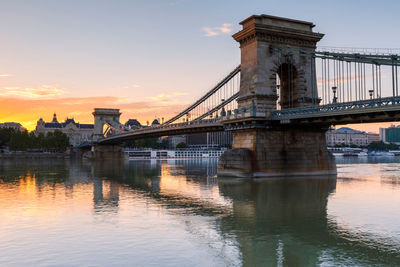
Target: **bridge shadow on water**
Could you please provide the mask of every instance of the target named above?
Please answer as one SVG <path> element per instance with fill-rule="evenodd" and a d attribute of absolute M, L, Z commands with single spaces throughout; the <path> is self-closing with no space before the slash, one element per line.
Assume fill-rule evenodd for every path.
<path fill-rule="evenodd" d="M 213 223 L 216 231 L 222 239 L 233 240 L 234 246 L 239 250 L 241 263 L 245 266 L 273 266 L 277 265 L 296 266 L 313 266 L 323 263 L 329 265 L 400 265 L 399 245 L 372 235 L 355 233 L 342 228 L 334 217 L 328 215 L 327 207 L 330 196 L 335 193 L 337 177 L 325 177 L 251 180 L 239 179 L 219 179 L 215 177 L 217 163 L 213 160 L 183 160 L 179 161 L 79 162 L 59 161 L 50 163 L 36 162 L 0 162 L 0 183 L 12 183 L 28 175 L 36 177 L 36 185 L 38 189 L 47 184 L 60 184 L 67 188 L 72 188 L 77 184 L 93 184 L 93 212 L 109 211 L 118 213 L 120 194 L 126 190 L 156 203 L 174 215 L 184 216 L 189 215 L 187 221 L 194 216 L 209 218 Z M 106 181 L 108 185 L 107 189 L 103 186 Z"/>

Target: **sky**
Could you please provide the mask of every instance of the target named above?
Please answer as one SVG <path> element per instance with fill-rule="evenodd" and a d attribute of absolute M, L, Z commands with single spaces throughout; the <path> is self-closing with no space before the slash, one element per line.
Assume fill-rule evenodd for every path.
<path fill-rule="evenodd" d="M 70 116 L 82 123 L 93 123 L 92 111 L 95 107 L 121 108 L 121 123 L 133 117 L 143 123 L 162 117 L 168 118 L 179 112 L 209 90 L 222 78 L 240 63 L 240 50 L 237 42 L 233 40 L 232 34 L 240 30 L 239 22 L 254 14 L 266 14 L 310 21 L 316 24 L 314 31 L 326 34 L 318 45 L 326 46 L 386 48 L 399 48 L 400 2 L 387 0 L 377 1 L 364 0 L 306 1 L 259 0 L 255 1 L 187 0 L 33 0 L 0 0 L 0 122 L 12 121 L 19 122 L 29 130 L 33 130 L 39 117 L 50 122 L 55 111 L 60 121 Z M 364 124 L 351 126 L 363 130 L 378 132 L 378 128 L 389 124 Z"/>

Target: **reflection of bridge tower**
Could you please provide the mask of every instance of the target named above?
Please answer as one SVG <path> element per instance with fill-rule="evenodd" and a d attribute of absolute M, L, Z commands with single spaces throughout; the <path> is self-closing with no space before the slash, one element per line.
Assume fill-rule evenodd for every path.
<path fill-rule="evenodd" d="M 240 182 L 236 181 L 231 183 L 225 180 L 219 180 L 219 189 L 223 196 L 231 199 L 233 204 L 233 216 L 222 217 L 220 221 L 220 231 L 227 236 L 235 235 L 242 254 L 243 266 L 313 266 L 318 265 L 320 255 L 324 245 L 336 242 L 335 235 L 331 234 L 328 226 L 327 211 L 328 196 L 336 188 L 336 179 L 326 179 L 326 177 L 320 177 L 316 179 L 300 179 L 278 180 L 258 182 L 246 181 Z"/>
<path fill-rule="evenodd" d="M 315 59 L 309 54 L 293 53 L 293 49 L 311 52 L 315 51 L 316 44 L 324 35 L 312 31 L 313 23 L 265 15 L 252 16 L 242 22 L 243 29 L 232 36 L 240 43 L 241 53 L 241 77 L 238 101 L 239 110 L 249 113 L 246 117 L 230 119 L 223 122 L 227 130 L 233 130 L 234 135 L 233 150 L 224 154 L 221 158 L 219 169 L 219 175 L 228 175 L 241 176 L 255 173 L 263 176 L 287 174 L 295 175 L 303 173 L 336 173 L 336 168 L 326 148 L 325 133 L 326 129 L 321 127 L 311 127 L 305 124 L 299 125 L 275 123 L 268 120 L 270 112 L 277 110 L 277 87 L 279 82 L 281 109 L 305 107 L 319 104 L 315 75 Z"/>
<path fill-rule="evenodd" d="M 109 210 L 113 210 L 117 211 L 118 210 L 119 198 L 119 184 L 117 181 L 111 180 L 109 182 L 109 191 L 104 198 L 103 185 L 104 181 L 100 178 L 95 178 L 93 181 L 93 193 L 94 209 L 96 212 L 100 211 L 104 211 L 105 209 Z"/>

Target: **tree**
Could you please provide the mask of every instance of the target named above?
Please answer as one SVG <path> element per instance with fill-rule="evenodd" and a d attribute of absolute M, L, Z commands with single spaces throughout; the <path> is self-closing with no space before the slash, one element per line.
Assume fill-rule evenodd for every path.
<path fill-rule="evenodd" d="M 187 147 L 186 143 L 182 142 L 181 142 L 177 144 L 176 147 L 178 149 L 183 149 L 187 148 Z"/>
<path fill-rule="evenodd" d="M 30 144 L 29 137 L 30 139 L 28 132 L 26 131 L 17 131 L 13 132 L 10 138 L 9 146 L 10 150 L 19 151 L 26 151 L 29 147 L 29 142 Z"/>
<path fill-rule="evenodd" d="M 164 139 L 160 142 L 159 143 L 159 138 L 144 138 L 146 139 L 141 139 L 129 141 L 125 142 L 124 147 L 146 148 L 163 149 L 167 148 L 168 144 L 168 140 Z"/>
<path fill-rule="evenodd" d="M 387 144 L 382 141 L 375 141 L 377 142 L 372 142 L 367 146 L 368 150 L 373 151 L 380 151 L 397 150 L 399 148 L 398 145 L 397 145 L 393 143 Z"/>
<path fill-rule="evenodd" d="M 14 131 L 11 135 L 9 143 L 10 150 L 16 151 L 37 150 L 43 150 L 57 152 L 64 152 L 69 145 L 69 137 L 65 134 L 58 130 L 52 132 L 48 132 L 46 136 L 42 134 L 35 135 L 33 132 L 29 133 L 26 131 L 22 132 Z"/>
<path fill-rule="evenodd" d="M 0 147 L 3 147 L 9 144 L 11 137 L 11 136 L 15 131 L 14 129 L 10 128 L 0 128 Z"/>

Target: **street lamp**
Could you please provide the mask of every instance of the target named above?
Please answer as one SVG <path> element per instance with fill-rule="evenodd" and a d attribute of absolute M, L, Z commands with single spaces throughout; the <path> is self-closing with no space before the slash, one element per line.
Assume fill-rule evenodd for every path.
<path fill-rule="evenodd" d="M 372 100 L 374 90 L 372 89 L 371 89 L 367 92 L 369 92 L 370 98 Z"/>
<path fill-rule="evenodd" d="M 335 86 L 333 86 L 332 89 L 334 95 L 333 100 L 333 104 L 336 104 L 337 102 L 336 91 L 337 93 L 337 87 Z"/>

